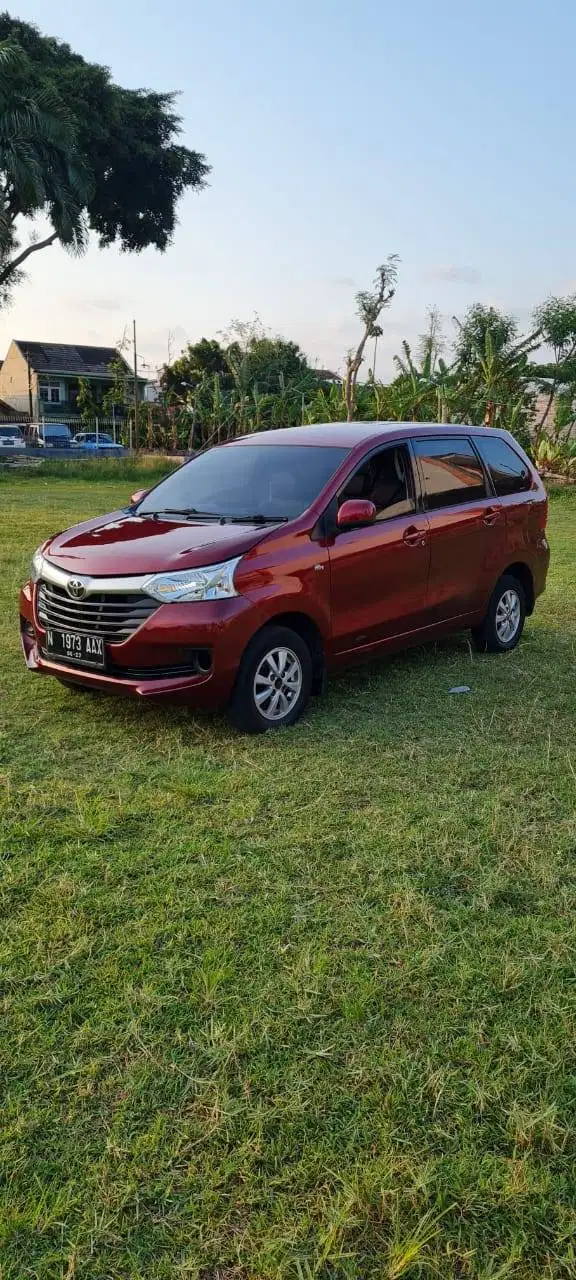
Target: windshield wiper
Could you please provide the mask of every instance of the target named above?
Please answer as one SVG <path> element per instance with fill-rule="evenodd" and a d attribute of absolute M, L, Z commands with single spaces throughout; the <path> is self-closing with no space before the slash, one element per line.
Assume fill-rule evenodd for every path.
<path fill-rule="evenodd" d="M 220 520 L 224 518 L 219 513 L 199 511 L 193 508 L 180 509 L 176 508 L 167 508 L 159 511 L 149 512 L 145 512 L 142 514 L 151 516 L 154 518 L 159 518 L 163 515 L 168 515 L 172 514 L 182 516 L 190 519 L 194 519 L 198 518 Z"/>
<path fill-rule="evenodd" d="M 229 515 L 224 518 L 232 523 L 261 524 L 271 524 L 287 522 L 290 518 L 287 516 L 276 516 L 266 515 L 262 513 L 242 515 Z"/>
<path fill-rule="evenodd" d="M 158 519 L 165 515 L 177 515 L 191 520 L 204 519 L 217 521 L 221 523 L 266 524 L 275 524 L 289 521 L 289 516 L 269 516 L 262 513 L 239 515 L 200 511 L 193 508 L 180 509 L 176 508 L 166 508 L 158 511 L 141 513 L 151 518 Z"/>

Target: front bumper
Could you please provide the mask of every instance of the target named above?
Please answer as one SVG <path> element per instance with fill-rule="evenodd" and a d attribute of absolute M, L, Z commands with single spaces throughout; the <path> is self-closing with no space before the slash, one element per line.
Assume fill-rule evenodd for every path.
<path fill-rule="evenodd" d="M 239 663 L 245 648 L 259 624 L 253 603 L 244 596 L 221 601 L 162 605 L 127 639 L 120 643 L 105 643 L 107 669 L 94 670 L 51 659 L 43 654 L 47 634 L 39 622 L 36 610 L 36 586 L 28 581 L 20 593 L 20 622 L 21 642 L 28 669 L 39 674 L 50 675 L 89 688 L 120 695 L 180 702 L 214 710 L 227 704 L 232 692 Z M 203 667 L 191 673 L 191 669 L 198 666 L 198 653 Z"/>

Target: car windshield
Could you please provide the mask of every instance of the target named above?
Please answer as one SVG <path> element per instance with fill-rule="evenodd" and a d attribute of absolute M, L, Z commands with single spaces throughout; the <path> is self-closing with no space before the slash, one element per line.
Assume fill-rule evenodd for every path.
<path fill-rule="evenodd" d="M 21 437 L 21 433 L 19 429 L 15 427 L 0 426 L 0 438 L 8 438 L 12 439 Z"/>
<path fill-rule="evenodd" d="M 45 425 L 42 429 L 43 433 L 46 437 L 53 436 L 62 436 L 69 437 L 69 430 L 64 424 L 54 424 L 52 425 Z"/>
<path fill-rule="evenodd" d="M 347 455 L 348 449 L 326 446 L 286 446 L 268 445 L 262 444 L 218 447 L 197 457 L 169 477 L 150 493 L 138 506 L 138 514 L 174 512 L 207 516 L 224 516 L 234 519 L 293 519 L 306 510 L 316 498 Z"/>

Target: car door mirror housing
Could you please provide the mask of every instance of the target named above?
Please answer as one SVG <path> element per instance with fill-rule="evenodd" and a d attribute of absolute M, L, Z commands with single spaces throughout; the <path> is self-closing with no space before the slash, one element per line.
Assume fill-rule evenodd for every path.
<path fill-rule="evenodd" d="M 337 517 L 337 525 L 339 529 L 349 529 L 373 524 L 376 519 L 376 507 L 371 501 L 363 499 L 351 499 L 345 501 L 339 509 Z"/>
<path fill-rule="evenodd" d="M 131 497 L 130 501 L 130 505 L 133 507 L 137 506 L 147 495 L 149 491 L 148 489 L 141 489 L 134 492 Z"/>

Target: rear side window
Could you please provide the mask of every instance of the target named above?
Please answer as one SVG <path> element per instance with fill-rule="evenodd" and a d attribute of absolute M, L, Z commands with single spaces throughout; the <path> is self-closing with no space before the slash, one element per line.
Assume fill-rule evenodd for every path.
<path fill-rule="evenodd" d="M 427 508 L 433 510 L 443 507 L 477 501 L 486 497 L 486 486 L 482 466 L 469 440 L 462 438 L 430 437 L 425 439 L 415 439 L 412 443 L 420 465 Z"/>
<path fill-rule="evenodd" d="M 529 468 L 515 450 L 502 439 L 496 436 L 492 438 L 476 438 L 476 443 L 489 471 L 497 496 L 503 496 L 529 490 L 532 486 L 532 478 Z"/>

